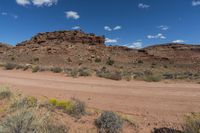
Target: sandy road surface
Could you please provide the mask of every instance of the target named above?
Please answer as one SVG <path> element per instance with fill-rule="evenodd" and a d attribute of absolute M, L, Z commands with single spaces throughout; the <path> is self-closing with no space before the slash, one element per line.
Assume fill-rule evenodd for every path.
<path fill-rule="evenodd" d="M 59 74 L 55 74 L 46 72 L 34 74 L 30 72 L 14 71 L 7 71 L 0 69 L 0 84 L 6 84 L 11 86 L 16 89 L 20 89 L 24 93 L 29 95 L 40 96 L 55 97 L 61 99 L 67 98 L 76 97 L 86 102 L 89 107 L 91 107 L 106 110 L 112 110 L 134 115 L 136 119 L 142 123 L 147 126 L 160 124 L 164 123 L 165 125 L 168 123 L 177 123 L 181 122 L 183 115 L 190 112 L 195 112 L 200 111 L 200 84 L 184 83 L 149 83 L 141 81 L 133 81 L 129 82 L 125 81 L 115 81 L 97 78 L 93 77 L 72 79 L 74 78 L 68 78 L 63 75 Z"/>

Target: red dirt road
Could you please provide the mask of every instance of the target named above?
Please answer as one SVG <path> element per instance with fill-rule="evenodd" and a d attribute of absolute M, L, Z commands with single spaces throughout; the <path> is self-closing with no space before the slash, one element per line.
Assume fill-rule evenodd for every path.
<path fill-rule="evenodd" d="M 141 81 L 133 81 L 129 82 L 125 81 L 115 81 L 93 77 L 83 78 L 77 78 L 75 79 L 66 77 L 60 74 L 55 74 L 47 72 L 39 73 L 34 74 L 30 72 L 16 71 L 7 71 L 0 69 L 0 85 L 8 85 L 15 89 L 21 90 L 24 94 L 36 96 L 45 96 L 50 98 L 55 97 L 61 99 L 69 98 L 74 97 L 78 98 L 86 102 L 89 107 L 95 108 L 103 110 L 110 110 L 122 112 L 128 114 L 133 115 L 138 122 L 144 126 L 148 127 L 163 126 L 175 126 L 182 121 L 183 116 L 188 113 L 192 112 L 196 112 L 200 111 L 200 84 L 186 83 L 149 83 Z"/>

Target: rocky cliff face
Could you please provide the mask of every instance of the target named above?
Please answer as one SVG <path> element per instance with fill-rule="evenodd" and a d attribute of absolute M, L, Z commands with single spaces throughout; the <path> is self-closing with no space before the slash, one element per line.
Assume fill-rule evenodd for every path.
<path fill-rule="evenodd" d="M 97 36 L 94 34 L 87 34 L 81 31 L 77 30 L 73 31 L 58 31 L 52 32 L 40 33 L 30 39 L 32 40 L 25 41 L 17 45 L 17 46 L 21 46 L 33 44 L 48 45 L 57 44 L 59 45 L 72 43 L 73 44 L 77 44 L 77 43 L 81 44 L 94 45 L 104 45 L 105 41 L 105 40 L 104 36 Z"/>

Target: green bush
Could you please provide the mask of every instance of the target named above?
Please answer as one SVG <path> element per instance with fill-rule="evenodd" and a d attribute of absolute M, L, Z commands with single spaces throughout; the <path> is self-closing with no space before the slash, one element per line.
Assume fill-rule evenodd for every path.
<path fill-rule="evenodd" d="M 15 69 L 17 65 L 12 63 L 9 63 L 5 64 L 4 68 L 7 70 L 11 70 Z"/>
<path fill-rule="evenodd" d="M 123 125 L 123 121 L 119 116 L 112 112 L 108 111 L 104 111 L 101 115 L 95 122 L 96 125 L 100 133 L 119 133 L 121 130 Z"/>
<path fill-rule="evenodd" d="M 12 93 L 8 87 L 0 87 L 0 100 L 7 98 L 10 98 L 12 94 Z"/>
<path fill-rule="evenodd" d="M 58 67 L 55 67 L 51 68 L 51 71 L 55 73 L 61 73 L 63 71 L 62 68 Z"/>
<path fill-rule="evenodd" d="M 150 75 L 149 76 L 145 76 L 145 79 L 144 80 L 148 82 L 157 82 L 161 81 L 161 77 L 160 76 Z"/>
<path fill-rule="evenodd" d="M 186 118 L 184 128 L 184 133 L 200 133 L 200 113 L 193 113 L 193 114 L 186 116 Z"/>
<path fill-rule="evenodd" d="M 79 69 L 79 76 L 91 76 L 91 71 L 87 68 L 83 68 Z"/>
<path fill-rule="evenodd" d="M 36 66 L 32 67 L 32 72 L 35 73 L 39 71 L 40 69 L 40 67 L 39 66 Z"/>

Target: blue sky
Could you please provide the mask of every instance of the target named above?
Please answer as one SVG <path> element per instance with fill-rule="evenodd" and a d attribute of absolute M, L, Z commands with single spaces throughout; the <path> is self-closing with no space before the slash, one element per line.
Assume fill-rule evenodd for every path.
<path fill-rule="evenodd" d="M 90 33 L 94 33 L 98 35 L 106 35 L 108 45 L 126 45 L 130 47 L 144 47 L 152 44 L 156 44 L 172 42 L 176 42 L 194 44 L 200 44 L 200 0 L 0 0 L 0 42 L 2 42 L 14 45 L 24 40 L 30 39 L 34 35 L 39 32 L 53 31 L 58 30 L 68 30 L 81 28 L 84 31 Z"/>

